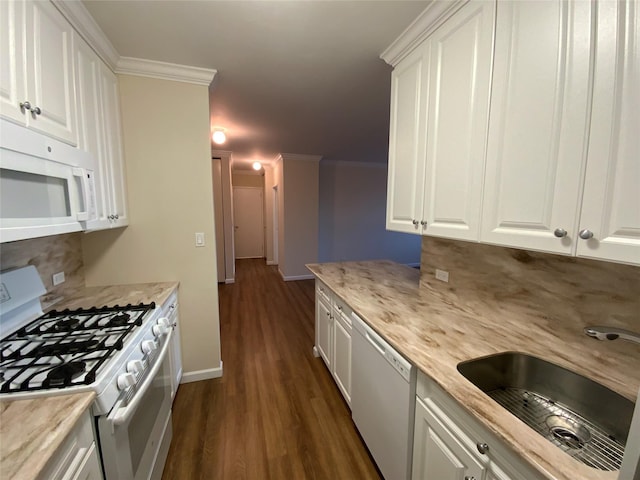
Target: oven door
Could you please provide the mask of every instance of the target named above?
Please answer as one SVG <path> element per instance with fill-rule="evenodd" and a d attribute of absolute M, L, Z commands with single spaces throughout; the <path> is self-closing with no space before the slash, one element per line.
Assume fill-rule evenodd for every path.
<path fill-rule="evenodd" d="M 103 468 L 106 480 L 144 480 L 161 478 L 172 435 L 171 422 L 171 385 L 169 351 L 171 330 L 165 337 L 164 343 L 151 370 L 131 400 L 127 402 L 123 399 L 119 400 L 109 414 L 98 418 L 98 427 Z"/>

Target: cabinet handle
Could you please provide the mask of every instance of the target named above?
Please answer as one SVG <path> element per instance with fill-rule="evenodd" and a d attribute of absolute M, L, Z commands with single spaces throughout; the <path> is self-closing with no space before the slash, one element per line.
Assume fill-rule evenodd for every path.
<path fill-rule="evenodd" d="M 32 113 L 36 115 L 40 115 L 42 112 L 42 111 L 39 106 L 38 108 L 37 106 L 31 109 Z"/>
<path fill-rule="evenodd" d="M 330 317 L 330 313 L 328 312 L 326 312 L 327 317 Z"/>
<path fill-rule="evenodd" d="M 115 215 L 114 216 L 114 217 L 116 220 L 119 219 L 119 215 L 117 214 Z"/>
<path fill-rule="evenodd" d="M 420 224 L 424 227 L 428 226 L 427 225 L 427 221 L 423 220 L 419 222 L 421 223 Z"/>
<path fill-rule="evenodd" d="M 414 226 L 417 226 L 419 223 L 419 221 L 415 219 L 413 219 L 412 222 Z"/>
<path fill-rule="evenodd" d="M 343 311 L 342 306 L 338 305 L 337 307 L 338 311 L 342 312 Z"/>
<path fill-rule="evenodd" d="M 29 101 L 23 101 L 25 102 L 20 102 L 19 107 L 20 105 L 20 109 L 24 112 L 25 111 L 31 111 L 31 105 Z"/>
<path fill-rule="evenodd" d="M 587 240 L 592 238 L 593 236 L 593 232 L 587 229 L 584 229 L 579 232 L 579 237 L 582 239 Z"/>
<path fill-rule="evenodd" d="M 489 451 L 489 447 L 488 444 L 484 443 L 478 443 L 476 444 L 478 452 L 481 454 L 485 454 Z"/>
<path fill-rule="evenodd" d="M 561 228 L 556 228 L 554 232 L 555 237 L 561 238 L 566 237 L 567 233 L 567 231 Z"/>
<path fill-rule="evenodd" d="M 475 477 L 473 476 L 466 476 L 465 475 L 464 480 L 475 480 Z"/>

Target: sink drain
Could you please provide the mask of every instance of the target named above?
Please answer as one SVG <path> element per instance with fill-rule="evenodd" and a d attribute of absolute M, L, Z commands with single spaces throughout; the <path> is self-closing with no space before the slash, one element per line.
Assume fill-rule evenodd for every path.
<path fill-rule="evenodd" d="M 570 419 L 556 415 L 550 415 L 545 422 L 549 429 L 550 434 L 560 443 L 572 449 L 581 449 L 591 440 L 591 434 L 588 429 L 576 422 Z"/>

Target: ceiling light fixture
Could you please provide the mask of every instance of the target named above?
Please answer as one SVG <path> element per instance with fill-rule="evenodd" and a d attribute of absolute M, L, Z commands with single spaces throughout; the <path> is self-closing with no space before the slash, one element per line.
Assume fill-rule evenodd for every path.
<path fill-rule="evenodd" d="M 255 161 L 252 165 L 252 168 L 257 171 L 259 171 L 262 167 L 261 163 L 259 161 Z"/>
<path fill-rule="evenodd" d="M 224 129 L 223 128 L 216 127 L 214 130 L 212 137 L 213 141 L 217 144 L 221 144 L 225 143 L 226 139 L 226 134 Z"/>

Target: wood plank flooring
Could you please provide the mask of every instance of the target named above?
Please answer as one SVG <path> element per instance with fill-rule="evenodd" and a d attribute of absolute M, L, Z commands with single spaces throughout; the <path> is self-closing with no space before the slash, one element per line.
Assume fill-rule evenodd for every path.
<path fill-rule="evenodd" d="M 173 406 L 173 438 L 162 480 L 185 479 L 289 479 L 360 479 L 364 480 L 381 478 L 352 421 L 349 410 L 321 359 L 313 357 L 314 331 L 314 281 L 283 282 L 275 267 L 265 265 L 264 259 L 237 260 L 236 283 L 219 287 L 222 355 L 225 370 L 222 378 L 185 384 L 179 387 Z"/>

